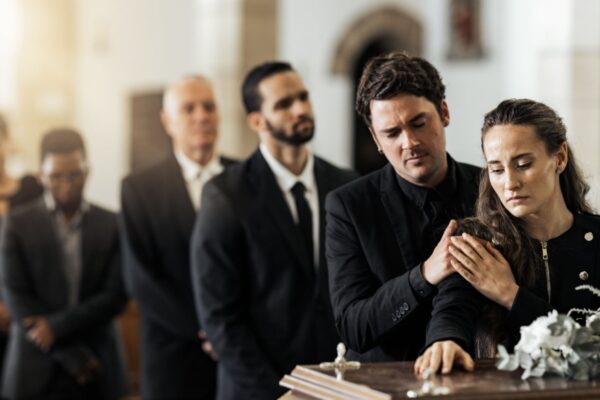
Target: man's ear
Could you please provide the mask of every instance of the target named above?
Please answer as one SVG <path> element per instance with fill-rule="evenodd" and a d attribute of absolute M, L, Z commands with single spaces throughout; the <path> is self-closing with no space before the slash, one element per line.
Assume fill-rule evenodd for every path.
<path fill-rule="evenodd" d="M 376 146 L 379 153 L 383 155 L 383 151 L 380 145 L 377 137 L 372 128 L 372 127 L 369 126 L 368 128 L 372 138 Z"/>
<path fill-rule="evenodd" d="M 442 100 L 440 109 L 441 111 L 441 119 L 444 127 L 448 126 L 450 122 L 450 117 L 448 105 L 446 101 L 447 100 Z"/>
<path fill-rule="evenodd" d="M 169 136 L 171 136 L 169 123 L 169 119 L 167 113 L 163 110 L 161 110 L 160 117 L 161 122 L 165 130 Z"/>
<path fill-rule="evenodd" d="M 248 125 L 252 130 L 256 132 L 260 132 L 265 130 L 265 121 L 260 112 L 255 111 L 255 112 L 248 113 L 246 119 Z"/>

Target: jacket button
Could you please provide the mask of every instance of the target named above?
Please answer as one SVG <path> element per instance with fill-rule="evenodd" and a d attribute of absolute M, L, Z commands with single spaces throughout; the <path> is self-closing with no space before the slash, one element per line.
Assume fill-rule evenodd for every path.
<path fill-rule="evenodd" d="M 581 271 L 579 274 L 579 278 L 583 281 L 584 281 L 588 280 L 589 276 L 588 272 L 586 271 Z"/>
<path fill-rule="evenodd" d="M 588 232 L 586 233 L 585 233 L 584 237 L 587 242 L 588 240 L 588 242 L 593 240 L 594 236 L 592 232 Z"/>

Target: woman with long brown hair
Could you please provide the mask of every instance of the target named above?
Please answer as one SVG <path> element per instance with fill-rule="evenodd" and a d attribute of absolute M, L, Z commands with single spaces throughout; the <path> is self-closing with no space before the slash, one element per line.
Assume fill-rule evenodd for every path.
<path fill-rule="evenodd" d="M 487 167 L 482 173 L 475 219 L 463 222 L 462 235 L 453 237 L 450 245 L 451 263 L 458 274 L 440 284 L 431 319 L 444 319 L 445 332 L 427 332 L 429 346 L 415 364 L 415 372 L 419 373 L 429 368 L 435 372 L 442 366 L 442 372 L 449 373 L 454 363 L 461 364 L 469 371 L 474 366 L 469 352 L 479 356 L 493 356 L 498 342 L 513 347 L 519 339 L 519 328 L 554 309 L 564 314 L 573 308 L 599 308 L 600 301 L 590 293 L 574 290 L 580 284 L 600 285 L 600 217 L 594 215 L 585 197 L 589 189 L 582 176 L 566 138 L 566 128 L 557 113 L 545 104 L 525 99 L 504 101 L 486 115 L 482 129 L 482 145 Z M 474 318 L 479 320 L 477 332 L 464 332 L 465 321 Z M 465 336 L 474 338 L 470 343 L 459 343 L 453 338 L 462 330 Z M 488 299 L 483 308 L 481 295 Z"/>

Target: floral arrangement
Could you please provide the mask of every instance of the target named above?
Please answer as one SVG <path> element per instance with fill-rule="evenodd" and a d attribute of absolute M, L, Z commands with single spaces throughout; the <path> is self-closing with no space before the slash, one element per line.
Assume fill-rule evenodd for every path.
<path fill-rule="evenodd" d="M 555 311 L 550 312 L 547 316 L 541 316 L 528 326 L 521 327 L 521 337 L 519 343 L 515 346 L 513 354 L 509 354 L 504 346 L 499 345 L 496 366 L 500 370 L 513 371 L 520 367 L 524 370 L 522 380 L 531 377 L 540 377 L 547 373 L 551 373 L 577 380 L 588 380 L 595 377 L 600 376 L 600 310 L 578 309 L 571 309 L 567 315 L 559 314 Z M 569 316 L 574 312 L 587 314 L 586 325 L 582 326 Z M 577 286 L 575 290 L 588 290 L 600 298 L 600 290 L 588 285 Z"/>

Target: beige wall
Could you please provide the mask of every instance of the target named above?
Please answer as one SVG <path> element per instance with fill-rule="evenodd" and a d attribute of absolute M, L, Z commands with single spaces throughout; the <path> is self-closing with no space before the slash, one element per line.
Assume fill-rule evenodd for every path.
<path fill-rule="evenodd" d="M 46 129 L 60 125 L 70 125 L 74 123 L 76 114 L 74 77 L 76 69 L 75 41 L 76 43 L 74 0 L 22 0 L 17 2 L 19 13 L 21 17 L 20 30 L 21 44 L 18 49 L 15 72 L 16 90 L 17 95 L 14 109 L 11 116 L 13 137 L 29 170 L 37 168 L 39 138 Z"/>

